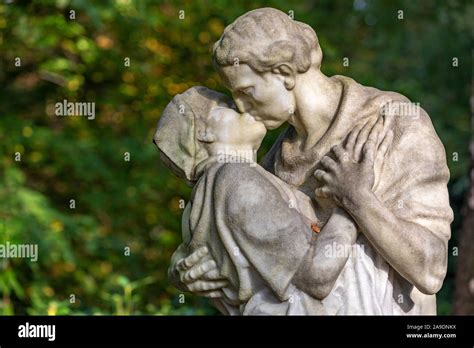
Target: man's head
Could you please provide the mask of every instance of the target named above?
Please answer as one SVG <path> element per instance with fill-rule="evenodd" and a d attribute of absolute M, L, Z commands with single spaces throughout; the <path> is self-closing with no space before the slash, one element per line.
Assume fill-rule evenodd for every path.
<path fill-rule="evenodd" d="M 316 34 L 312 28 L 306 24 L 293 20 L 286 14 L 278 10 L 270 8 L 263 8 L 246 13 L 225 29 L 220 39 L 215 44 L 213 50 L 213 57 L 214 63 L 224 83 L 231 91 L 239 111 L 251 113 L 257 120 L 261 120 L 268 129 L 276 128 L 288 120 L 296 107 L 293 91 L 297 74 L 303 74 L 312 68 L 319 69 L 321 64 L 322 54 Z"/>

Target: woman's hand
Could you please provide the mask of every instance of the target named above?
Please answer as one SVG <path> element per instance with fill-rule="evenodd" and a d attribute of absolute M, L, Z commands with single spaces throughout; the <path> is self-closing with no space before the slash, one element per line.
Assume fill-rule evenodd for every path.
<path fill-rule="evenodd" d="M 388 149 L 393 139 L 393 132 L 389 131 L 384 138 L 377 150 L 378 139 L 383 128 L 383 121 L 381 116 L 375 124 L 369 123 L 362 127 L 357 127 L 350 133 L 344 146 L 340 145 L 334 146 L 331 150 L 331 156 L 324 156 L 320 162 L 323 168 L 316 170 L 314 174 L 317 180 L 323 185 L 315 190 L 316 197 L 333 199 L 336 204 L 342 207 L 346 207 L 363 199 L 366 194 L 371 192 L 373 188 L 375 179 L 374 168 L 375 156 L 384 156 Z"/>
<path fill-rule="evenodd" d="M 178 248 L 176 257 L 173 257 L 172 264 L 168 272 L 169 277 L 171 281 L 177 289 L 193 293 L 199 296 L 211 298 L 223 297 L 222 289 L 228 285 L 227 281 L 221 277 L 220 273 L 215 261 L 211 257 L 207 247 L 201 247 L 188 256 L 184 257 L 183 253 Z"/>

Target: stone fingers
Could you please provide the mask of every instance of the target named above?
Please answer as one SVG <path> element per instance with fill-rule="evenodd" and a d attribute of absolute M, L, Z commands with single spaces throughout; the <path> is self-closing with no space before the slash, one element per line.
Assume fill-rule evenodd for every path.
<path fill-rule="evenodd" d="M 209 260 L 201 264 L 198 264 L 194 266 L 189 270 L 185 273 L 184 273 L 182 281 L 186 283 L 187 283 L 200 279 L 206 273 L 212 270 L 217 268 L 216 262 L 213 260 Z"/>
<path fill-rule="evenodd" d="M 331 180 L 331 176 L 326 172 L 322 170 L 319 169 L 314 172 L 314 174 L 315 178 L 320 182 L 324 184 L 325 183 L 329 183 Z"/>
<path fill-rule="evenodd" d="M 214 268 L 216 269 L 211 269 L 211 270 L 203 274 L 201 278 L 203 280 L 220 280 L 224 279 L 221 274 L 219 270 L 220 269 Z"/>
<path fill-rule="evenodd" d="M 394 136 L 394 134 L 392 130 L 389 130 L 379 146 L 377 152 L 377 156 L 385 157 L 386 154 L 388 150 L 392 143 Z"/>
<path fill-rule="evenodd" d="M 176 266 L 179 272 L 180 271 L 186 271 L 193 267 L 202 258 L 208 254 L 208 250 L 207 247 L 202 247 L 192 253 L 192 254 L 185 258 L 180 260 L 177 264 Z"/>
<path fill-rule="evenodd" d="M 360 161 L 361 157 L 361 152 L 364 145 L 367 140 L 369 133 L 373 126 L 371 122 L 367 122 L 363 128 L 361 130 L 358 135 L 356 143 L 354 147 L 354 153 L 353 151 L 354 160 L 358 162 Z"/>
<path fill-rule="evenodd" d="M 337 171 L 338 166 L 336 162 L 330 157 L 328 156 L 324 156 L 320 161 L 323 167 L 325 167 L 328 171 L 335 172 Z"/>
<path fill-rule="evenodd" d="M 325 187 L 317 188 L 315 191 L 315 196 L 322 198 L 330 198 L 332 195 L 330 190 L 328 187 L 324 186 Z"/>
<path fill-rule="evenodd" d="M 207 291 L 197 292 L 195 294 L 198 296 L 210 298 L 219 298 L 223 297 L 223 292 L 219 290 L 215 290 L 211 291 Z"/>
<path fill-rule="evenodd" d="M 355 144 L 358 136 L 363 126 L 364 125 L 358 125 L 360 126 L 356 126 L 350 133 L 347 139 L 345 146 L 346 151 L 350 152 L 352 154 L 354 151 Z"/>
<path fill-rule="evenodd" d="M 227 286 L 228 282 L 224 280 L 218 281 L 205 281 L 199 280 L 188 285 L 188 290 L 194 293 L 197 292 L 209 291 L 214 290 L 220 289 Z"/>

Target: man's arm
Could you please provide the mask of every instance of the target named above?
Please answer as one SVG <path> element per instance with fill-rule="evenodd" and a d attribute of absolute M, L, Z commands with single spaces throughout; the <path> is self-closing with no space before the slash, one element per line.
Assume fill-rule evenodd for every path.
<path fill-rule="evenodd" d="M 447 243 L 439 238 L 425 227 L 399 218 L 389 209 L 370 191 L 365 190 L 354 196 L 356 200 L 343 200 L 343 206 L 351 215 L 357 223 L 360 229 L 377 250 L 396 271 L 413 284 L 422 292 L 426 294 L 435 294 L 440 290 L 445 276 L 447 265 Z"/>

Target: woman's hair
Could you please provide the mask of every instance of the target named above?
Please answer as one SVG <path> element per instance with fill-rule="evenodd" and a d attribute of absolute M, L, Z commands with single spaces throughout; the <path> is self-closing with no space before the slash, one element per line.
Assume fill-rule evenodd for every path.
<path fill-rule="evenodd" d="M 163 162 L 178 176 L 191 182 L 195 181 L 195 167 L 209 156 L 205 147 L 197 139 L 197 134 L 206 134 L 206 125 L 205 120 L 214 106 L 221 105 L 228 107 L 232 107 L 232 102 L 230 98 L 225 95 L 201 86 L 198 86 L 190 88 L 181 94 L 176 95 L 166 107 L 160 117 L 154 137 L 154 142 L 159 149 Z"/>
<path fill-rule="evenodd" d="M 307 24 L 293 20 L 284 12 L 271 8 L 263 8 L 248 12 L 235 20 L 232 24 L 226 27 L 221 37 L 215 44 L 213 48 L 213 61 L 216 68 L 237 64 L 236 60 L 241 64 L 247 64 L 259 73 L 269 71 L 278 64 L 285 63 L 293 67 L 295 72 L 304 73 L 313 65 L 319 68 L 322 60 L 322 52 L 315 31 Z"/>

